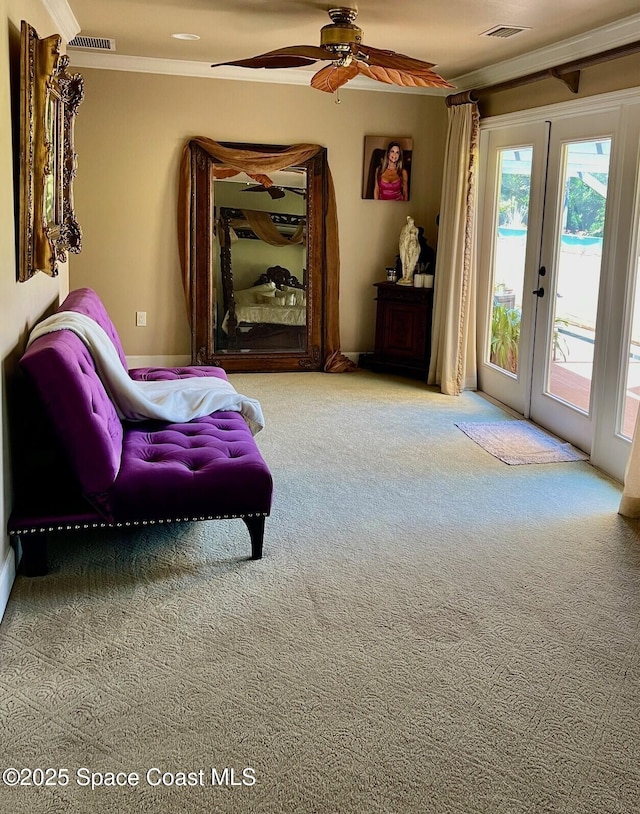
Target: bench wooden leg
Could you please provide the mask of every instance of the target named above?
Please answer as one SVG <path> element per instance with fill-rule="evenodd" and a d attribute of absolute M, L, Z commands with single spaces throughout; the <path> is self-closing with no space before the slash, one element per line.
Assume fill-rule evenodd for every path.
<path fill-rule="evenodd" d="M 28 577 L 43 576 L 48 573 L 47 540 L 46 534 L 42 533 L 35 533 L 37 534 L 24 535 L 20 537 L 22 552 L 20 567 L 23 573 Z"/>
<path fill-rule="evenodd" d="M 243 519 L 250 533 L 252 553 L 250 558 L 253 560 L 261 559 L 262 555 L 265 521 L 265 516 L 257 516 L 255 517 L 244 517 Z"/>

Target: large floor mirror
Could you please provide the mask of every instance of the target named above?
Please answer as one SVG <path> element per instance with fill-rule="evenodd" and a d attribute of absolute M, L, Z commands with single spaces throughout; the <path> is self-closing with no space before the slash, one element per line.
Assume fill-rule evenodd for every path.
<path fill-rule="evenodd" d="M 220 144 L 220 153 L 232 148 L 236 162 L 230 163 L 229 154 L 219 157 L 191 141 L 191 248 L 190 257 L 192 337 L 192 361 L 196 364 L 216 364 L 231 372 L 314 370 L 323 369 L 324 218 L 327 177 L 326 151 L 322 148 L 311 158 L 264 172 L 257 173 L 254 166 L 244 172 L 242 159 L 263 153 L 272 157 L 287 148 L 268 145 Z M 266 166 L 278 166 L 278 160 Z"/>

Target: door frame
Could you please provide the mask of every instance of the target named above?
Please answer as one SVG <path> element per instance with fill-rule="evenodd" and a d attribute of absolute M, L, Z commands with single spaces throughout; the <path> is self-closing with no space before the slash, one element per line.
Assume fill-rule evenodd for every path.
<path fill-rule="evenodd" d="M 601 375 L 593 383 L 592 397 L 594 425 L 591 448 L 591 462 L 616 479 L 622 480 L 630 443 L 618 430 L 624 396 L 620 378 L 625 367 L 630 330 L 630 294 L 635 277 L 640 213 L 640 87 L 487 118 L 481 120 L 479 190 L 481 203 L 486 192 L 487 174 L 486 159 L 490 133 L 499 129 L 559 121 L 593 114 L 608 113 L 619 118 L 618 129 L 612 149 L 610 172 L 610 187 L 616 190 L 614 199 L 608 199 L 607 218 L 609 229 L 606 263 L 604 253 L 600 289 L 598 333 L 600 347 L 597 351 Z M 484 360 L 488 339 L 489 324 L 487 316 L 493 293 L 486 253 L 487 247 L 480 244 L 479 248 L 478 307 L 478 387 L 499 400 L 493 394 L 492 377 Z M 478 207 L 479 236 L 485 233 L 487 217 L 492 216 Z M 521 409 L 511 407 L 527 418 L 530 414 L 528 405 L 520 403 Z"/>

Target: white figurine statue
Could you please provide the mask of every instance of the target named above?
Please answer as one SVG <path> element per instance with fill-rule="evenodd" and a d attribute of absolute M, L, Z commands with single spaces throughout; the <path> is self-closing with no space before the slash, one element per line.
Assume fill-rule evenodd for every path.
<path fill-rule="evenodd" d="M 420 246 L 418 238 L 418 230 L 411 216 L 407 216 L 407 222 L 400 232 L 399 245 L 399 251 L 402 267 L 402 276 L 397 282 L 402 285 L 413 285 L 413 274 L 418 261 L 420 250 Z"/>

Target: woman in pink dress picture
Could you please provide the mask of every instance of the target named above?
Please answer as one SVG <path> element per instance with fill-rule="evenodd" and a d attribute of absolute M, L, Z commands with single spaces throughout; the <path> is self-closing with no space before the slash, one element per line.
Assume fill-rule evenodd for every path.
<path fill-rule="evenodd" d="M 388 146 L 382 162 L 376 171 L 376 176 L 374 190 L 374 200 L 408 201 L 408 175 L 407 170 L 403 168 L 403 152 L 399 142 L 391 141 Z"/>

